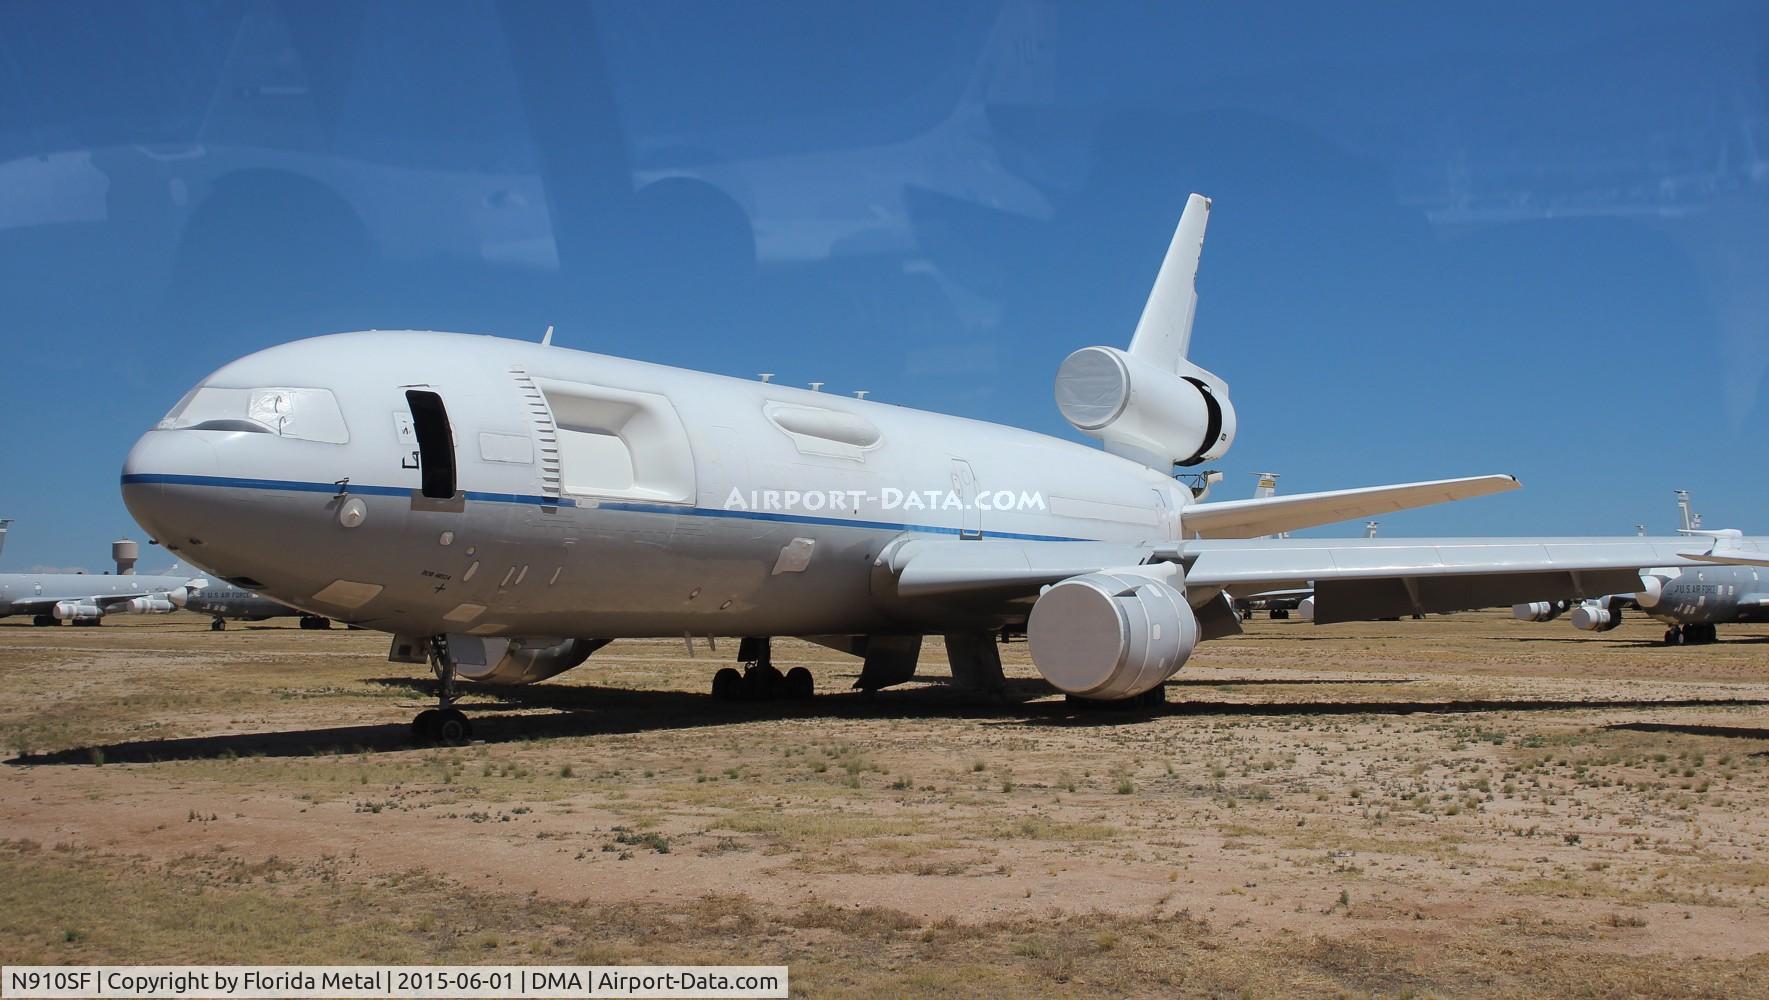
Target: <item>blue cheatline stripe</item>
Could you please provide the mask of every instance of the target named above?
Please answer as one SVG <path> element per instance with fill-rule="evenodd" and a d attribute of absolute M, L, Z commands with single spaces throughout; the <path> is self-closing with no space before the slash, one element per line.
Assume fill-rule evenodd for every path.
<path fill-rule="evenodd" d="M 627 512 L 748 520 L 959 536 L 960 528 L 909 523 L 889 522 L 757 511 L 705 508 L 654 503 L 596 501 L 593 509 Z M 175 485 L 333 494 L 341 492 L 337 483 L 168 474 L 124 474 L 121 479 L 122 485 Z M 463 496 L 472 501 L 545 506 L 585 507 L 573 499 L 534 495 L 465 491 Z M 408 497 L 414 492 L 413 488 L 350 484 L 343 489 L 353 495 Z M 985 537 L 1018 540 L 1063 542 L 1095 540 L 1076 537 L 985 530 Z"/>

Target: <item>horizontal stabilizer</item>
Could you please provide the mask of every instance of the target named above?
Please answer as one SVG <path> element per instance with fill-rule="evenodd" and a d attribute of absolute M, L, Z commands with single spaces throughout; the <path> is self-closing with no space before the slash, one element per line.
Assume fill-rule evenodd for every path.
<path fill-rule="evenodd" d="M 1733 565 L 1769 566 L 1769 557 L 1759 553 L 1737 552 L 1724 549 L 1718 549 L 1710 552 L 1684 552 L 1678 554 L 1683 558 L 1698 562 Z"/>
<path fill-rule="evenodd" d="M 1182 511 L 1182 527 L 1187 538 L 1254 538 L 1445 502 L 1488 495 L 1520 488 L 1518 481 L 1508 474 L 1483 476 L 1323 492 L 1191 504 Z"/>

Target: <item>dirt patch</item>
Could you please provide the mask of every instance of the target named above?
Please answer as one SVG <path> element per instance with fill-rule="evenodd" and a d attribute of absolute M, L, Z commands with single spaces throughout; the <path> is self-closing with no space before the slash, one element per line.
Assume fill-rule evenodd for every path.
<path fill-rule="evenodd" d="M 212 633 L 194 616 L 79 631 L 0 624 L 0 743 L 16 755 L 0 772 L 0 821 L 13 844 L 4 859 L 59 902 L 11 893 L 4 903 L 6 961 L 169 960 L 207 953 L 196 924 L 129 936 L 99 920 L 107 885 L 171 908 L 190 890 L 246 910 L 280 900 L 296 923 L 252 950 L 251 961 L 348 952 L 455 962 L 581 955 L 601 941 L 620 955 L 783 960 L 820 995 L 882 988 L 981 994 L 1024 977 L 1139 995 L 1273 988 L 1294 992 L 1601 993 L 1604 982 L 1647 995 L 1769 990 L 1769 628 L 1729 627 L 1719 645 L 1663 649 L 1648 622 L 1596 636 L 1479 613 L 1425 621 L 1336 626 L 1254 621 L 1244 637 L 1206 644 L 1171 687 L 1164 711 L 1082 715 L 1044 691 L 1020 644 L 1006 649 L 1014 703 L 972 704 L 951 691 L 937 642 L 923 654 L 925 682 L 870 697 L 848 692 L 859 663 L 810 644 L 780 643 L 776 661 L 811 666 L 823 694 L 809 704 L 723 705 L 704 695 L 720 657 L 673 642 L 618 642 L 554 683 L 467 699 L 483 742 L 462 748 L 410 748 L 405 725 L 428 689 L 422 678 L 384 661 L 384 636 L 271 628 Z M 458 905 L 490 915 L 466 932 L 437 916 Z M 1590 976 L 1591 958 L 1633 977 Z M 584 937 L 591 915 L 614 931 Z"/>

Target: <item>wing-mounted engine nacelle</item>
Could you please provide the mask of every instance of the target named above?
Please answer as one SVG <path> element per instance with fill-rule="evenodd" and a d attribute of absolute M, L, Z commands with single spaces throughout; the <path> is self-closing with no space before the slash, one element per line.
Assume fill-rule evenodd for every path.
<path fill-rule="evenodd" d="M 1571 621 L 1575 628 L 1585 631 L 1602 632 L 1612 630 L 1620 625 L 1622 620 L 1621 608 L 1607 596 L 1597 600 L 1583 602 L 1572 611 Z"/>
<path fill-rule="evenodd" d="M 1513 605 L 1514 619 L 1531 622 L 1548 622 L 1557 618 L 1568 610 L 1569 602 L 1564 600 L 1556 601 L 1540 601 Z"/>
<path fill-rule="evenodd" d="M 126 608 L 129 613 L 138 614 L 168 614 L 177 609 L 174 603 L 169 596 L 161 594 L 133 598 L 127 603 Z"/>
<path fill-rule="evenodd" d="M 64 601 L 56 603 L 52 610 L 53 617 L 62 621 L 86 621 L 97 620 L 103 616 L 103 610 L 95 603 L 68 601 Z"/>
<path fill-rule="evenodd" d="M 1165 470 L 1174 465 L 1191 466 L 1220 457 L 1232 445 L 1237 421 L 1225 380 L 1182 359 L 1178 371 L 1170 371 L 1120 349 L 1096 345 L 1076 351 L 1065 359 L 1056 375 L 1055 394 L 1059 411 L 1075 428 L 1102 441 L 1108 451 Z"/>
<path fill-rule="evenodd" d="M 1642 588 L 1634 596 L 1635 603 L 1642 609 L 1650 609 L 1656 607 L 1663 598 L 1665 587 L 1675 577 L 1676 571 L 1672 570 L 1670 575 L 1655 573 L 1641 574 Z"/>
<path fill-rule="evenodd" d="M 577 639 L 489 638 L 451 633 L 447 637 L 449 654 L 455 659 L 457 676 L 482 683 L 505 685 L 525 685 L 545 680 L 578 666 L 607 641 L 600 639 Z"/>
<path fill-rule="evenodd" d="M 1092 699 L 1111 700 L 1130 698 L 1157 687 L 1181 668 L 1199 641 L 1199 624 L 1182 591 L 1162 580 L 1126 573 L 1101 573 L 1073 577 L 1049 587 L 1034 604 L 1027 627 L 1031 655 L 1043 678 L 1063 692 Z"/>

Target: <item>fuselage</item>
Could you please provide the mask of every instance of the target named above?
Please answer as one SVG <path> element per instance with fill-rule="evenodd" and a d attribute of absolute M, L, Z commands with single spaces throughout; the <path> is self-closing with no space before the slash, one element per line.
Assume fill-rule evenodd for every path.
<path fill-rule="evenodd" d="M 1646 575 L 1660 578 L 1655 600 L 1650 590 L 1636 596 L 1643 610 L 1654 619 L 1673 625 L 1701 625 L 1769 621 L 1769 568 L 1746 566 L 1709 565 L 1676 569 L 1652 569 Z"/>
<path fill-rule="evenodd" d="M 951 626 L 954 611 L 899 603 L 877 588 L 875 562 L 887 544 L 916 537 L 1142 541 L 1178 538 L 1189 491 L 1147 466 L 1075 443 L 1014 428 L 813 391 L 490 337 L 422 332 L 336 334 L 274 347 L 225 366 L 203 382 L 134 447 L 124 467 L 123 493 L 130 512 L 167 548 L 224 579 L 305 611 L 396 633 L 601 637 L 919 632 Z"/>
<path fill-rule="evenodd" d="M 185 600 L 185 610 L 218 618 L 256 621 L 299 614 L 295 610 L 281 603 L 236 586 L 225 584 L 212 584 L 208 586 L 190 590 Z"/>

